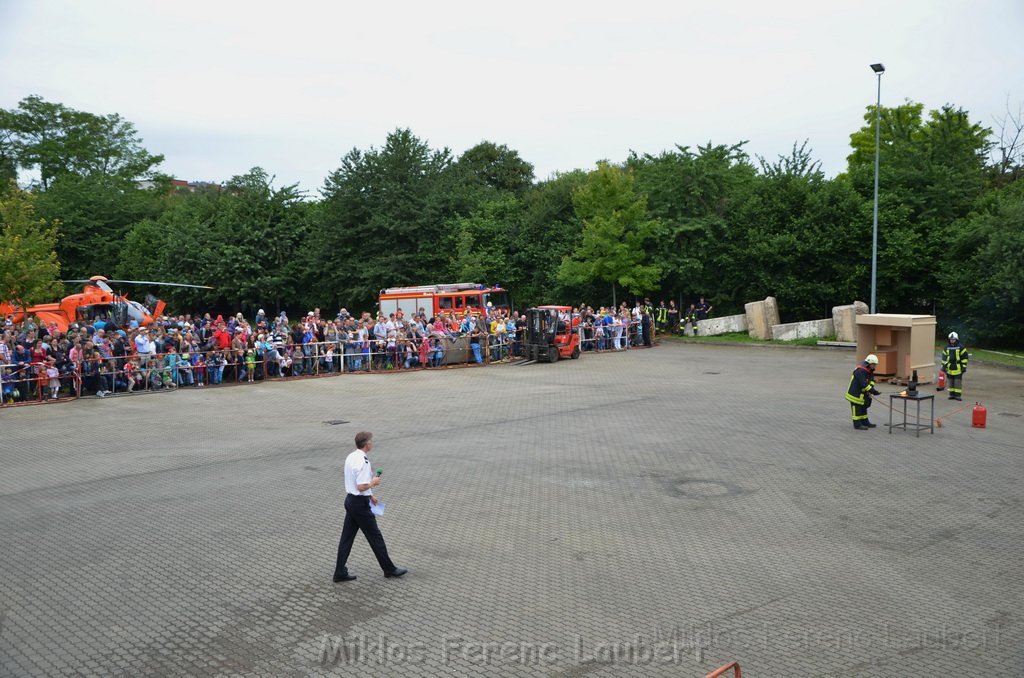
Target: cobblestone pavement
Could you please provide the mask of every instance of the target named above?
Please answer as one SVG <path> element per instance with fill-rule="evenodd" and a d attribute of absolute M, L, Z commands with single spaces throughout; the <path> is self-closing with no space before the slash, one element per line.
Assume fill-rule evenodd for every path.
<path fill-rule="evenodd" d="M 851 352 L 668 344 L 655 348 L 546 364 L 339 377 L 17 408 L 0 412 L 0 675 L 406 675 L 701 676 L 729 660 L 740 660 L 745 676 L 1024 676 L 1024 483 L 1024 374 L 974 365 L 965 379 L 965 396 L 988 405 L 988 428 L 970 428 L 970 409 L 947 416 L 933 434 L 853 430 L 843 396 L 854 361 Z M 361 535 L 349 562 L 358 581 L 334 585 L 330 580 L 343 513 L 342 465 L 357 430 L 375 431 L 374 465 L 384 467 L 382 528 L 395 561 L 411 570 L 402 580 L 384 579 Z M 871 419 L 884 425 L 888 411 L 876 403 Z M 936 415 L 955 410 L 940 393 Z"/>

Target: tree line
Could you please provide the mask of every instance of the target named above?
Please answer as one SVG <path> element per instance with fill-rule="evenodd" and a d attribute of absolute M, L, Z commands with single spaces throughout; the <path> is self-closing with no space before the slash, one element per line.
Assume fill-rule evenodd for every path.
<path fill-rule="evenodd" d="M 95 115 L 30 95 L 11 110 L 0 109 L 0 267 L 0 296 L 30 303 L 55 299 L 54 280 L 92 276 L 205 284 L 216 289 L 161 291 L 173 308 L 233 310 L 372 307 L 381 287 L 462 281 L 498 283 L 511 290 L 518 306 L 551 302 L 602 305 L 642 296 L 687 303 L 703 294 L 720 313 L 741 312 L 745 302 L 775 295 L 784 321 L 829 317 L 831 306 L 869 298 L 875 142 L 873 105 L 865 111 L 863 127 L 851 132 L 846 171 L 828 179 L 804 142 L 775 160 L 749 156 L 744 142 L 674 147 L 657 154 L 639 154 L 538 180 L 530 163 L 506 145 L 485 141 L 460 154 L 431 147 L 407 128 L 391 131 L 379 147 L 350 150 L 325 180 L 318 197 L 306 196 L 295 185 L 277 186 L 268 170 L 256 167 L 221 184 L 192 191 L 176 190 L 158 168 L 164 157 L 147 152 L 133 125 L 117 115 Z M 920 103 L 881 108 L 878 286 L 878 312 L 937 314 L 942 329 L 964 331 L 976 344 L 1024 346 L 1024 191 L 1020 117 L 1007 116 L 998 132 L 971 120 L 967 111 L 949 105 L 926 113 Z M 34 180 L 27 191 L 14 185 L 19 173 Z"/>

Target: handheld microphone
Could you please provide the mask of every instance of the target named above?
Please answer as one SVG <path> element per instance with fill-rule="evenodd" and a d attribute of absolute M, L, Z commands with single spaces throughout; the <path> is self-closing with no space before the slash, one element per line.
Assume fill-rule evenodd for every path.
<path fill-rule="evenodd" d="M 381 468 L 377 468 L 376 470 L 376 474 L 379 478 L 382 475 L 383 471 L 383 469 Z"/>

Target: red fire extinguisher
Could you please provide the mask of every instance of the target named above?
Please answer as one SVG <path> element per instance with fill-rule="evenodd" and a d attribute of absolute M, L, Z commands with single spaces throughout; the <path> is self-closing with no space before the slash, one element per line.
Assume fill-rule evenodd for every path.
<path fill-rule="evenodd" d="M 972 420 L 972 427 L 979 428 L 986 428 L 987 409 L 979 403 L 976 403 L 973 409 Z"/>
<path fill-rule="evenodd" d="M 944 390 L 946 383 L 946 373 L 941 369 L 938 373 L 938 377 L 936 390 L 940 391 Z"/>

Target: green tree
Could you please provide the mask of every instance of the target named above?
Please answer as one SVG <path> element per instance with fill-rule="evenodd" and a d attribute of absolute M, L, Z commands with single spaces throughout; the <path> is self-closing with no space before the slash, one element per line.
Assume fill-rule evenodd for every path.
<path fill-rule="evenodd" d="M 827 181 L 805 144 L 794 145 L 792 153 L 771 163 L 760 158 L 761 170 L 747 197 L 734 211 L 732 223 L 735 238 L 727 245 L 731 250 L 730 266 L 723 276 L 738 293 L 737 298 L 751 300 L 770 295 L 778 298 L 783 319 L 789 321 L 828 317 L 833 306 L 851 301 L 857 296 L 862 269 L 859 257 L 853 257 L 860 234 L 863 202 L 844 177 Z"/>
<path fill-rule="evenodd" d="M 314 273 L 307 281 L 308 303 L 328 306 L 341 303 L 367 307 L 375 301 L 380 288 L 435 282 L 446 275 L 454 242 L 447 225 L 467 207 L 459 190 L 460 179 L 452 170 L 452 158 L 448 149 L 433 150 L 405 128 L 389 133 L 383 148 L 364 151 L 354 149 L 343 157 L 341 167 L 328 176 L 323 190 L 324 200 L 308 254 Z"/>
<path fill-rule="evenodd" d="M 974 335 L 967 341 L 993 346 L 1024 348 L 1024 182 L 1019 181 L 988 197 L 982 209 L 945 229 L 946 255 L 941 274 L 944 294 L 940 322 L 946 330 L 957 330 Z"/>
<path fill-rule="evenodd" d="M 115 176 L 132 180 L 148 176 L 156 165 L 163 161 L 163 156 L 150 154 L 143 147 L 134 125 L 116 114 L 100 115 L 75 110 L 58 103 L 49 102 L 34 94 L 21 100 L 16 109 L 5 111 L 0 116 L 0 161 L 9 163 L 10 156 L 19 168 L 37 172 L 42 189 L 47 190 L 55 178 L 65 174 Z"/>
<path fill-rule="evenodd" d="M 583 223 L 581 239 L 574 251 L 562 260 L 558 276 L 565 284 L 586 285 L 597 280 L 612 284 L 613 302 L 616 284 L 634 294 L 641 294 L 655 285 L 661 274 L 661 267 L 647 262 L 646 242 L 656 233 L 657 221 L 648 218 L 646 196 L 634 192 L 634 179 L 628 172 L 602 161 L 573 195 L 574 210 Z"/>
<path fill-rule="evenodd" d="M 752 189 L 757 173 L 743 149 L 745 142 L 729 145 L 709 143 L 694 150 L 682 145 L 658 155 L 631 155 L 627 163 L 636 178 L 637 189 L 647 195 L 650 215 L 657 220 L 657 232 L 653 240 L 652 257 L 664 273 L 658 287 L 663 295 L 692 299 L 704 294 L 718 308 L 740 307 L 750 299 L 745 297 L 746 280 L 743 276 L 746 264 L 741 258 L 742 250 L 738 245 L 744 235 L 734 222 L 734 214 Z"/>
<path fill-rule="evenodd" d="M 35 208 L 42 218 L 61 223 L 62 234 L 57 251 L 65 274 L 72 277 L 87 277 L 97 274 L 110 274 L 116 265 L 123 240 L 131 224 L 159 213 L 162 192 L 138 188 L 139 179 L 155 177 L 154 168 L 164 159 L 145 150 L 134 126 L 116 114 L 98 115 L 73 109 L 37 96 L 29 96 L 21 100 L 15 109 L 0 111 L 0 176 L 9 176 L 21 169 L 34 178 L 40 195 Z"/>
<path fill-rule="evenodd" d="M 525 193 L 522 200 L 523 210 L 522 219 L 516 222 L 516 230 L 510 234 L 511 259 L 514 277 L 509 282 L 501 281 L 512 289 L 516 304 L 521 307 L 544 303 L 563 302 L 582 292 L 578 286 L 565 284 L 558 279 L 558 272 L 562 259 L 571 253 L 579 240 L 583 225 L 573 208 L 573 192 L 587 180 L 587 173 L 580 169 L 565 173 L 559 173 L 537 184 Z M 594 291 L 603 298 L 604 288 Z"/>
<path fill-rule="evenodd" d="M 0 196 L 0 222 L 2 229 L 0 236 L 0 300 L 9 301 L 20 307 L 26 307 L 40 302 L 51 301 L 60 294 L 60 266 L 55 250 L 58 234 L 57 225 L 35 216 L 32 195 L 13 187 Z"/>
<path fill-rule="evenodd" d="M 970 213 L 985 192 L 987 172 L 986 159 L 990 144 L 990 130 L 970 121 L 967 112 L 948 105 L 924 117 L 922 104 L 909 102 L 895 108 L 882 108 L 880 122 L 878 310 L 893 312 L 930 311 L 940 288 L 937 272 L 940 267 L 928 263 L 942 261 L 944 245 L 942 237 L 948 225 Z M 852 153 L 849 157 L 849 176 L 853 186 L 868 201 L 873 201 L 875 110 L 872 105 L 865 115 L 865 125 L 851 136 Z M 864 250 L 870 259 L 871 213 L 865 212 L 867 238 L 864 242 Z"/>
<path fill-rule="evenodd" d="M 209 306 L 226 305 L 235 310 L 252 310 L 259 306 L 279 307 L 294 302 L 302 293 L 299 276 L 309 263 L 299 259 L 298 253 L 308 234 L 310 205 L 304 201 L 295 186 L 273 188 L 273 178 L 260 168 L 254 168 L 247 173 L 234 177 L 221 189 L 214 187 L 193 194 L 187 193 L 175 196 L 168 209 L 154 219 L 145 219 L 134 225 L 126 239 L 118 274 L 123 277 L 211 285 L 215 290 L 164 289 L 160 292 L 169 300 L 185 306 Z"/>
<path fill-rule="evenodd" d="M 479 282 L 489 284 L 497 283 L 509 288 L 514 278 L 514 268 L 511 260 L 510 243 L 522 217 L 522 204 L 512 195 L 507 194 L 482 204 L 468 216 L 456 217 L 453 224 L 455 245 L 453 249 L 449 270 L 453 280 Z"/>
<path fill-rule="evenodd" d="M 140 189 L 133 180 L 99 174 L 80 175 L 64 174 L 51 181 L 49 189 L 38 193 L 37 210 L 42 217 L 60 222 L 62 234 L 57 249 L 64 273 L 68 278 L 86 278 L 97 274 L 111 276 L 121 257 L 126 235 L 134 223 L 160 214 L 165 207 L 166 189 Z"/>
<path fill-rule="evenodd" d="M 521 197 L 532 186 L 534 177 L 533 166 L 521 158 L 518 153 L 504 145 L 499 145 L 486 141 L 480 143 L 464 152 L 455 164 L 457 169 L 471 181 L 499 192 L 508 192 Z"/>
<path fill-rule="evenodd" d="M 15 134 L 12 128 L 12 113 L 0 108 L 0 193 L 4 193 L 11 187 L 16 185 L 17 175 L 17 157 L 15 147 Z"/>

